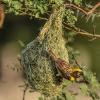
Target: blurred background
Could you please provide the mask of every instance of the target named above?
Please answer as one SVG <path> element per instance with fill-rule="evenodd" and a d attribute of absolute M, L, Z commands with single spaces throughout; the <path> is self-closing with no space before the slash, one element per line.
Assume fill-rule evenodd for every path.
<path fill-rule="evenodd" d="M 23 43 L 27 44 L 31 41 L 37 36 L 38 36 L 40 30 L 45 22 L 44 20 L 31 19 L 27 16 L 15 16 L 12 14 L 8 14 L 10 15 L 6 15 L 4 24 L 2 29 L 0 29 L 0 100 L 22 100 L 23 90 L 25 88 L 20 88 L 19 86 L 24 84 L 23 81 L 23 76 L 21 71 L 15 72 L 17 71 L 11 70 L 16 66 L 20 66 L 20 64 L 18 60 L 17 59 L 18 54 L 21 52 L 21 48 L 18 42 L 19 40 L 23 41 Z M 80 56 L 77 57 L 77 62 L 78 60 L 79 64 L 88 66 L 97 76 L 97 78 L 100 82 L 100 44 L 100 40 L 99 38 L 94 40 L 95 41 L 90 41 L 91 38 L 86 37 L 78 35 L 76 36 L 74 41 L 71 45 L 74 49 L 79 51 L 80 52 Z M 78 21 L 77 25 L 87 31 L 92 32 L 93 32 L 93 23 L 90 21 L 86 22 L 84 18 L 79 17 L 79 21 Z M 94 23 L 96 27 L 96 34 L 100 34 L 100 20 L 99 18 L 95 18 Z M 27 94 L 26 99 L 27 100 L 37 100 L 36 96 L 39 95 L 39 94 L 35 93 Z M 83 100 L 91 100 L 89 99 L 83 98 Z M 16 94 L 17 92 L 17 96 Z M 30 99 L 27 99 L 28 98 Z"/>

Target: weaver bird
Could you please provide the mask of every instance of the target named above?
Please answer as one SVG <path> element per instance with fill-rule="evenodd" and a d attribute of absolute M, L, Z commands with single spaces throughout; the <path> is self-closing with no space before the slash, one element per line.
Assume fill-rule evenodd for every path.
<path fill-rule="evenodd" d="M 49 53 L 52 58 L 54 61 L 57 69 L 58 69 L 62 76 L 64 78 L 71 81 L 77 81 L 75 82 L 80 81 L 76 79 L 80 78 L 83 74 L 83 73 L 81 69 L 82 68 L 72 66 L 64 60 L 56 56 L 52 51 L 53 50 L 49 50 Z"/>

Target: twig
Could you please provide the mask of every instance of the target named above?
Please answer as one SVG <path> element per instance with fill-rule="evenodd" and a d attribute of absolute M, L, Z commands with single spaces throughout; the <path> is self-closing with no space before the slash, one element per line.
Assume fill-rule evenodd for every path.
<path fill-rule="evenodd" d="M 32 11 L 32 9 L 27 9 L 26 11 L 26 8 L 20 8 L 22 9 L 18 10 L 21 16 L 26 16 L 24 15 L 28 16 L 32 17 L 31 18 L 35 16 Z M 43 20 L 47 21 L 48 19 L 49 18 L 43 17 L 38 16 L 37 19 Z M 29 14 L 29 12 L 30 12 L 30 13 Z"/>
<path fill-rule="evenodd" d="M 24 16 L 24 15 L 32 17 L 31 18 L 35 16 L 36 15 L 31 14 L 28 14 L 24 12 L 21 13 L 20 11 L 20 15 Z M 42 17 L 37 17 L 37 19 L 48 21 L 48 18 L 44 17 L 46 18 Z"/>
<path fill-rule="evenodd" d="M 100 38 L 100 35 L 94 34 L 96 35 L 94 35 L 90 33 L 85 31 L 86 32 L 77 32 L 78 34 L 90 37 L 93 37 Z"/>
<path fill-rule="evenodd" d="M 25 100 L 25 96 L 28 86 L 27 84 L 26 86 L 23 93 L 23 100 Z"/>
<path fill-rule="evenodd" d="M 93 25 L 93 35 L 95 35 L 95 29 L 96 27 L 97 26 Z M 96 37 L 94 36 L 95 37 L 89 40 L 90 41 L 92 41 L 96 39 Z"/>
<path fill-rule="evenodd" d="M 100 7 L 100 2 L 99 2 L 87 13 L 88 15 L 92 13 L 99 7 Z"/>
<path fill-rule="evenodd" d="M 84 13 L 84 14 L 88 16 L 89 15 L 93 13 L 99 6 L 100 8 L 100 2 L 98 2 L 91 10 L 87 11 L 80 7 L 76 5 L 72 4 L 65 4 L 65 7 L 72 7 L 77 9 Z"/>
<path fill-rule="evenodd" d="M 65 22 L 66 26 L 64 26 L 64 28 L 74 32 L 81 35 L 85 36 L 90 37 L 100 38 L 100 35 L 94 34 L 92 34 L 88 32 L 76 27 L 72 27 L 68 25 L 67 25 Z"/>

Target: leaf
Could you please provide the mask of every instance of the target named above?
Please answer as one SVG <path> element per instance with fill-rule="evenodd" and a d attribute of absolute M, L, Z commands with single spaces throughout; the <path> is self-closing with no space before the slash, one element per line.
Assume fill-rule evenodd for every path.
<path fill-rule="evenodd" d="M 89 90 L 86 84 L 82 84 L 81 86 L 80 84 L 80 89 L 82 93 L 82 94 L 87 95 L 89 95 L 88 90 Z"/>
<path fill-rule="evenodd" d="M 80 5 L 82 2 L 82 0 L 74 0 L 74 2 L 76 5 Z"/>
<path fill-rule="evenodd" d="M 21 9 L 22 4 L 18 1 L 14 1 L 13 0 L 12 5 L 16 10 Z"/>
<path fill-rule="evenodd" d="M 18 42 L 21 47 L 25 47 L 25 45 L 23 41 L 19 40 L 18 41 Z"/>
<path fill-rule="evenodd" d="M 93 22 L 96 16 L 96 14 L 92 14 L 92 18 L 91 16 L 92 20 L 92 22 Z"/>
<path fill-rule="evenodd" d="M 40 15 L 38 11 L 35 15 L 36 18 L 39 18 L 39 14 Z"/>

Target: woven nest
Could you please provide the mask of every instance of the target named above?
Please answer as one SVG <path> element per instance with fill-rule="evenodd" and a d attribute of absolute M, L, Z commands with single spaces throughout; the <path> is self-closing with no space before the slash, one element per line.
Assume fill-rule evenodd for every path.
<path fill-rule="evenodd" d="M 54 10 L 53 15 L 52 13 L 49 19 L 46 23 L 41 31 L 39 36 L 37 38 L 27 45 L 27 46 L 22 52 L 21 57 L 21 61 L 23 66 L 23 70 L 27 81 L 29 86 L 33 89 L 43 94 L 48 95 L 52 95 L 50 96 L 57 95 L 62 91 L 63 83 L 63 81 L 60 85 L 56 83 L 58 82 L 56 75 L 57 77 L 57 70 L 55 66 L 55 65 L 50 58 L 50 57 L 47 53 L 48 50 L 50 49 L 58 56 L 67 61 L 68 61 L 68 53 L 65 46 L 65 41 L 63 37 L 62 24 L 63 10 L 64 10 L 63 8 L 59 8 L 59 10 Z"/>

